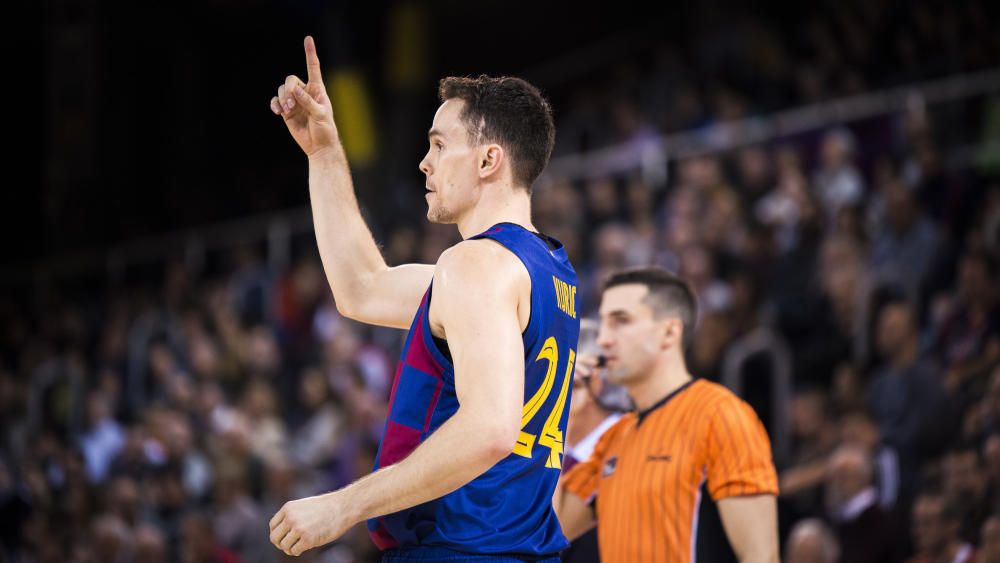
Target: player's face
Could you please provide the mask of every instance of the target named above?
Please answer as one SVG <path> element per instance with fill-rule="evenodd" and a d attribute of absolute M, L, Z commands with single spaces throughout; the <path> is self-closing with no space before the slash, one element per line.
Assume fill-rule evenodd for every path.
<path fill-rule="evenodd" d="M 626 284 L 609 288 L 603 292 L 600 308 L 600 324 L 597 342 L 606 358 L 605 376 L 609 382 L 625 385 L 640 382 L 651 373 L 661 351 L 664 333 L 664 321 L 654 319 L 652 307 L 642 302 L 650 289 L 641 284 Z"/>
<path fill-rule="evenodd" d="M 429 135 L 429 150 L 418 167 L 426 176 L 426 198 L 428 205 L 427 218 L 434 223 L 456 223 L 459 217 L 474 204 L 474 194 L 477 181 L 477 153 L 475 147 L 469 146 L 467 128 L 459 117 L 465 102 L 460 99 L 448 99 L 440 106 L 435 115 Z"/>

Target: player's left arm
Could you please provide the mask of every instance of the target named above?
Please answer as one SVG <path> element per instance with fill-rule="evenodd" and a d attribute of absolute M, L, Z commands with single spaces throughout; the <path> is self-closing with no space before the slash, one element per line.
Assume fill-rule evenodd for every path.
<path fill-rule="evenodd" d="M 519 290 L 530 281 L 527 271 L 513 254 L 492 241 L 464 241 L 442 255 L 435 272 L 432 306 L 445 332 L 454 361 L 456 392 L 460 405 L 457 412 L 406 458 L 335 492 L 286 503 L 271 521 L 271 541 L 292 556 L 334 540 L 356 523 L 440 498 L 476 478 L 512 452 L 519 433 L 524 390 L 524 350 L 517 310 Z"/>
<path fill-rule="evenodd" d="M 718 508 L 725 532 L 736 555 L 741 563 L 778 563 L 779 559 L 776 500 L 774 495 L 763 494 L 761 495 L 728 497 L 718 501 Z"/>

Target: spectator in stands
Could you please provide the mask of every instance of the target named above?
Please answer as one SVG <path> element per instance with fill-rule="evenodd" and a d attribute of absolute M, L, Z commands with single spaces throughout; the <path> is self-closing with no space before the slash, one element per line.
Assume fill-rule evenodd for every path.
<path fill-rule="evenodd" d="M 91 551 L 94 560 L 112 562 L 117 563 L 127 561 L 132 548 L 133 537 L 127 525 L 115 516 L 106 514 L 101 514 L 94 519 L 91 534 Z"/>
<path fill-rule="evenodd" d="M 828 527 L 820 519 L 811 518 L 798 521 L 789 534 L 785 549 L 784 563 L 838 563 L 840 559 L 840 547 L 836 538 Z"/>
<path fill-rule="evenodd" d="M 166 539 L 161 531 L 154 527 L 147 524 L 143 524 L 134 528 L 134 555 L 133 560 L 137 563 L 166 563 L 169 561 L 166 543 Z"/>
<path fill-rule="evenodd" d="M 991 506 L 997 507 L 997 500 L 1000 500 L 1000 466 L 1000 433 L 994 432 L 990 432 L 982 444 L 981 454 L 987 478 L 990 501 Z"/>
<path fill-rule="evenodd" d="M 974 543 L 978 540 L 983 524 L 993 511 L 989 498 L 988 479 L 977 448 L 972 444 L 965 443 L 954 447 L 946 453 L 942 461 L 942 475 L 943 491 L 948 501 L 952 503 L 959 513 L 961 523 L 960 534 L 962 539 L 969 543 Z"/>
<path fill-rule="evenodd" d="M 186 563 L 238 563 L 242 561 L 236 553 L 225 547 L 218 541 L 212 520 L 205 512 L 191 511 L 183 517 L 180 549 L 181 559 Z"/>
<path fill-rule="evenodd" d="M 862 447 L 854 445 L 845 445 L 838 448 L 830 458 L 826 486 L 827 508 L 842 549 L 841 561 L 856 563 L 874 562 L 887 563 L 900 561 L 900 544 L 892 519 L 879 507 L 877 490 L 874 484 L 874 466 L 868 451 Z"/>
<path fill-rule="evenodd" d="M 849 130 L 842 128 L 829 131 L 822 139 L 820 154 L 820 167 L 815 174 L 814 185 L 816 192 L 826 211 L 827 216 L 832 220 L 843 207 L 858 205 L 865 195 L 864 181 L 854 162 L 856 154 L 856 140 Z"/>
<path fill-rule="evenodd" d="M 861 447 L 870 454 L 874 472 L 874 483 L 878 493 L 878 503 L 885 512 L 892 512 L 901 496 L 906 500 L 913 489 L 913 477 L 905 472 L 908 466 L 904 467 L 896 450 L 893 446 L 884 442 L 874 419 L 866 409 L 855 409 L 844 412 L 840 417 L 837 425 L 842 445 Z"/>
<path fill-rule="evenodd" d="M 267 519 L 258 502 L 250 496 L 242 465 L 227 465 L 221 466 L 215 482 L 212 500 L 214 509 L 213 524 L 219 544 L 237 554 L 244 563 L 261 563 L 273 559 L 273 553 L 269 548 L 268 537 L 260 532 L 267 527 Z"/>
<path fill-rule="evenodd" d="M 796 393 L 792 400 L 790 427 L 792 446 L 791 465 L 780 472 L 780 489 L 782 497 L 793 497 L 800 510 L 808 512 L 818 512 L 821 508 L 821 499 L 817 496 L 819 492 L 817 488 L 826 477 L 826 467 L 828 457 L 838 444 L 838 435 L 836 422 L 832 415 L 828 398 L 823 390 L 818 388 L 807 388 Z"/>
<path fill-rule="evenodd" d="M 289 453 L 296 466 L 300 467 L 299 480 L 309 483 L 311 491 L 306 495 L 319 494 L 335 487 L 324 474 L 329 465 L 335 462 L 335 457 L 340 447 L 340 439 L 345 427 L 344 416 L 339 397 L 330 393 L 328 380 L 319 367 L 308 367 L 301 378 L 300 401 L 307 415 L 304 423 L 290 435 Z"/>
<path fill-rule="evenodd" d="M 869 255 L 869 262 L 877 284 L 891 284 L 904 288 L 906 296 L 915 301 L 920 299 L 924 283 L 931 269 L 932 262 L 937 255 L 940 237 L 936 226 L 919 208 L 912 192 L 899 179 L 892 179 L 884 186 L 882 191 L 886 206 L 886 221 L 878 226 Z"/>
<path fill-rule="evenodd" d="M 135 480 L 127 476 L 122 476 L 114 479 L 108 484 L 108 493 L 107 506 L 109 513 L 119 518 L 128 526 L 133 528 L 141 523 L 143 516 L 142 512 L 143 506 L 139 487 Z"/>
<path fill-rule="evenodd" d="M 111 462 L 125 444 L 125 433 L 121 426 L 111 415 L 109 405 L 103 394 L 97 390 L 88 394 L 86 405 L 87 409 L 88 429 L 80 438 L 80 447 L 86 460 L 88 476 L 92 482 L 99 483 L 103 482 L 107 476 Z"/>
<path fill-rule="evenodd" d="M 984 376 L 989 369 L 1000 361 L 1000 304 L 997 299 L 997 290 L 995 266 L 989 256 L 980 252 L 968 252 L 961 260 L 958 271 L 957 298 L 954 306 L 939 328 L 935 349 L 939 359 L 946 371 L 945 382 L 948 389 L 954 393 L 966 382 L 977 376 Z"/>
<path fill-rule="evenodd" d="M 947 423 L 955 417 L 949 416 L 947 399 L 941 379 L 931 363 L 920 354 L 916 314 L 911 304 L 903 300 L 894 300 L 883 305 L 877 316 L 876 331 L 876 347 L 882 361 L 867 388 L 867 403 L 876 420 L 883 439 L 900 453 L 907 463 L 917 467 L 925 456 L 934 452 L 946 434 Z"/>
<path fill-rule="evenodd" d="M 947 561 L 957 563 L 965 563 L 976 560 L 973 546 L 962 541 L 960 537 L 961 515 L 957 507 L 946 499 L 944 494 L 930 490 L 926 490 L 917 497 L 913 507 L 912 526 L 911 532 L 917 549 L 916 555 L 907 563 L 931 563 L 939 561 Z"/>
<path fill-rule="evenodd" d="M 982 526 L 980 538 L 979 537 L 978 563 L 1000 563 L 1000 517 L 994 514 L 988 518 Z"/>

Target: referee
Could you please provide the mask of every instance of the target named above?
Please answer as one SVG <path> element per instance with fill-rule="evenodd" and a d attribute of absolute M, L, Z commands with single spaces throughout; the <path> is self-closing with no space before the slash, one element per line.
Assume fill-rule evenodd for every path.
<path fill-rule="evenodd" d="M 553 501 L 565 534 L 571 540 L 597 525 L 601 561 L 695 562 L 697 519 L 703 483 L 716 503 L 730 544 L 741 562 L 778 562 L 776 501 L 777 481 L 767 434 L 752 408 L 724 387 L 690 375 L 682 353 L 690 341 L 696 315 L 696 301 L 685 281 L 661 269 L 648 268 L 619 272 L 605 282 L 601 304 L 598 342 L 605 358 L 606 380 L 626 386 L 637 410 L 626 415 L 602 436 L 590 457 L 564 475 Z M 576 374 L 586 376 L 597 368 L 597 358 L 580 355 Z"/>

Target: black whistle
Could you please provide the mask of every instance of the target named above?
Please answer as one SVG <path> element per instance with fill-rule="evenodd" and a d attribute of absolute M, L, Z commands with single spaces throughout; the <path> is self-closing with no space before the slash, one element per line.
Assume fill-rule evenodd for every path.
<path fill-rule="evenodd" d="M 607 360 L 607 358 L 602 354 L 597 357 L 597 367 L 605 367 Z"/>

